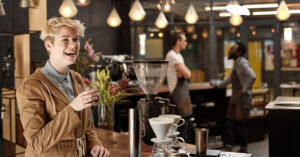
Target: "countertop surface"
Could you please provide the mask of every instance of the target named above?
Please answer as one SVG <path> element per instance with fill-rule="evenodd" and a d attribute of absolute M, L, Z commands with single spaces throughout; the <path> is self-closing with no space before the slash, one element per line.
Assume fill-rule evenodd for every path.
<path fill-rule="evenodd" d="M 112 157 L 122 157 L 129 156 L 129 137 L 127 134 L 119 133 L 111 131 L 100 129 L 96 129 L 97 133 L 104 145 L 110 152 Z M 216 155 L 221 154 L 225 157 L 250 157 L 253 155 L 249 154 L 241 153 L 229 152 L 225 152 L 218 150 L 212 150 L 208 149 L 206 154 L 212 155 Z M 142 142 L 142 157 L 147 157 L 151 155 L 152 147 L 152 145 L 147 145 Z M 186 151 L 190 153 L 195 152 L 195 145 L 187 144 L 186 147 Z"/>
<path fill-rule="evenodd" d="M 190 91 L 199 90 L 204 90 L 211 89 L 215 88 L 208 83 L 210 82 L 203 82 L 201 83 L 190 83 L 189 85 L 189 89 Z M 144 93 L 140 87 L 129 87 L 128 89 L 127 87 L 127 92 L 123 94 L 125 95 L 123 96 L 135 96 L 144 95 Z M 158 93 L 168 93 L 169 91 L 168 86 L 166 85 L 162 85 Z"/>
<path fill-rule="evenodd" d="M 276 98 L 275 101 L 270 101 L 265 108 L 269 110 L 277 109 L 286 110 L 300 110 L 300 97 L 292 97 L 280 96 Z"/>

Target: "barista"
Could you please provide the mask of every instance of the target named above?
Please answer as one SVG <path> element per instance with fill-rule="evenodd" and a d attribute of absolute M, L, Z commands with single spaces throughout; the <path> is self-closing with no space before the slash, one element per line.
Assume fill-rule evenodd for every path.
<path fill-rule="evenodd" d="M 187 41 L 185 33 L 181 32 L 176 32 L 171 35 L 170 41 L 171 49 L 167 54 L 166 58 L 169 62 L 169 65 L 167 73 L 167 77 L 168 87 L 173 101 L 176 106 L 177 113 L 181 115 L 185 120 L 185 124 L 179 128 L 180 133 L 181 131 L 181 135 L 185 140 L 185 141 L 189 143 L 193 143 L 191 136 L 193 131 L 190 119 L 192 116 L 192 106 L 189 93 L 189 88 L 187 80 L 191 78 L 191 72 L 189 68 L 185 65 L 184 60 L 180 52 L 185 49 L 187 45 Z"/>

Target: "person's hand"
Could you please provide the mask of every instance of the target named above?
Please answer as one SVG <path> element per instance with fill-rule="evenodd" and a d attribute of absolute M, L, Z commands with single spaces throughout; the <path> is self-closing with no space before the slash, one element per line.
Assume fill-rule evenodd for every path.
<path fill-rule="evenodd" d="M 102 146 L 98 145 L 94 145 L 91 150 L 90 154 L 94 157 L 108 157 L 110 156 L 110 152 Z"/>
<path fill-rule="evenodd" d="M 217 87 L 215 83 L 214 85 L 214 83 L 210 81 L 209 84 L 215 88 Z"/>
<path fill-rule="evenodd" d="M 71 107 L 76 111 L 80 111 L 91 106 L 95 105 L 98 100 L 99 96 L 98 95 L 98 90 L 96 89 L 90 89 L 92 90 L 87 90 L 79 94 L 70 104 Z"/>
<path fill-rule="evenodd" d="M 178 71 L 176 71 L 176 74 L 178 78 L 182 78 L 183 76 L 183 74 Z"/>

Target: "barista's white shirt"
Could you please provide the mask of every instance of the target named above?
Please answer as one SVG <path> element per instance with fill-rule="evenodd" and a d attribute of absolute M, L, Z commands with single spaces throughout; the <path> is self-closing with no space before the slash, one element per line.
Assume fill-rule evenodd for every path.
<path fill-rule="evenodd" d="M 184 60 L 181 54 L 180 53 L 176 53 L 174 50 L 170 50 L 167 55 L 165 59 L 169 61 L 169 64 L 167 72 L 167 78 L 168 86 L 170 93 L 172 93 L 176 86 L 178 80 L 177 78 L 175 65 L 178 64 L 184 64 Z"/>

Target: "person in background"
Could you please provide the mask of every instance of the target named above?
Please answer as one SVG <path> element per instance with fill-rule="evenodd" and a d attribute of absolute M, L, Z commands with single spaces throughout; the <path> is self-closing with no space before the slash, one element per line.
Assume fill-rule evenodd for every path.
<path fill-rule="evenodd" d="M 185 124 L 179 128 L 181 135 L 185 140 L 186 142 L 190 143 L 194 143 L 192 139 L 192 134 L 193 128 L 190 120 L 193 116 L 192 115 L 192 106 L 189 93 L 189 86 L 187 81 L 191 76 L 191 72 L 189 68 L 185 65 L 184 60 L 180 52 L 186 49 L 187 41 L 185 33 L 181 32 L 176 32 L 170 36 L 170 40 L 171 50 L 167 53 L 166 58 L 169 62 L 169 66 L 167 72 L 167 80 L 169 91 L 174 102 L 176 106 L 177 113 L 181 115 L 185 120 Z"/>
<path fill-rule="evenodd" d="M 49 59 L 46 63 L 44 67 L 38 69 L 30 76 L 24 80 L 22 84 L 17 90 L 17 98 L 21 121 L 24 131 L 25 138 L 28 144 L 25 151 L 25 157 L 33 157 L 37 156 L 42 157 L 81 157 L 91 155 L 94 157 L 105 157 L 110 156 L 110 152 L 103 147 L 97 135 L 95 128 L 90 119 L 90 107 L 93 106 L 98 99 L 98 89 L 84 90 L 82 79 L 79 73 L 69 69 L 69 65 L 74 64 L 79 52 L 80 48 L 79 36 L 83 37 L 85 28 L 83 24 L 78 20 L 74 20 L 62 17 L 58 18 L 55 17 L 48 20 L 46 26 L 41 32 L 40 37 L 43 41 L 49 55 Z"/>
<path fill-rule="evenodd" d="M 246 52 L 246 46 L 242 43 L 238 42 L 230 48 L 229 53 L 229 59 L 233 59 L 235 61 L 230 75 L 228 78 L 217 84 L 212 83 L 210 84 L 214 86 L 220 88 L 225 88 L 228 84 L 232 83 L 232 96 L 230 100 L 228 109 L 227 114 L 226 128 L 225 145 L 225 151 L 231 151 L 235 142 L 235 137 L 240 140 L 240 152 L 247 153 L 248 136 L 246 124 L 249 115 L 251 102 L 252 98 L 251 89 L 256 79 L 256 76 L 248 61 L 243 56 Z M 236 106 L 230 104 L 241 105 L 242 118 L 238 118 L 229 114 L 230 110 L 238 111 Z"/>

